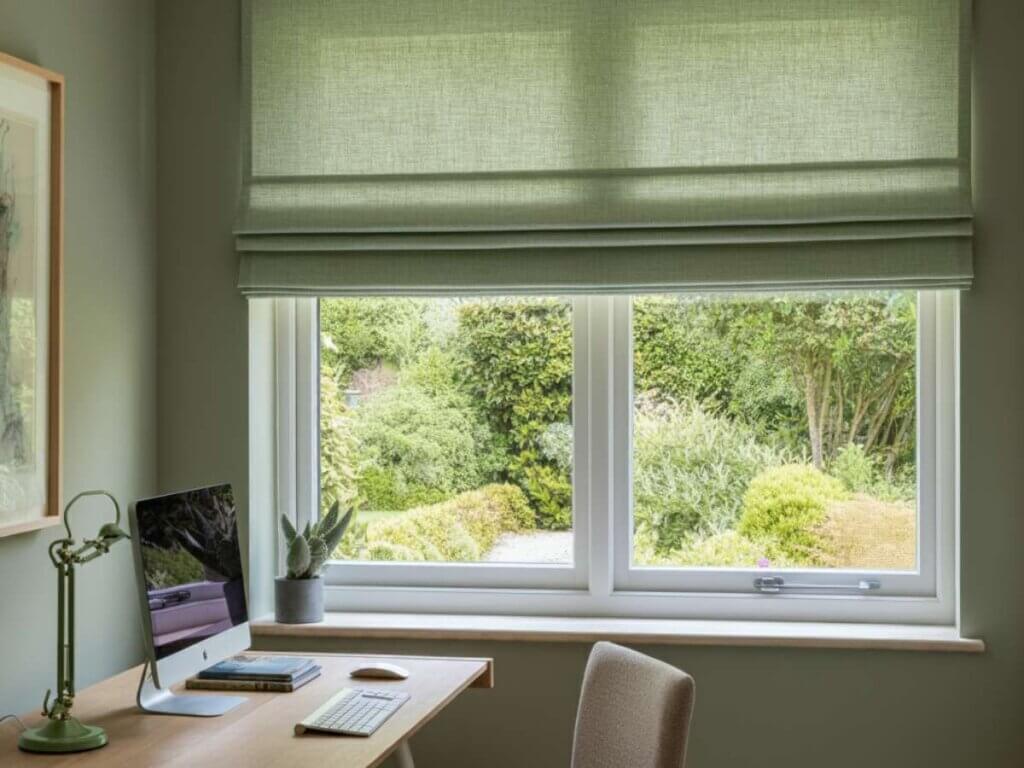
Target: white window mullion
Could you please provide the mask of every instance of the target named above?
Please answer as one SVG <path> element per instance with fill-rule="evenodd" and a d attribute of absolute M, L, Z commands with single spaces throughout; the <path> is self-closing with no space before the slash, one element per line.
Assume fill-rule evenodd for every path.
<path fill-rule="evenodd" d="M 612 417 L 612 432 L 614 436 L 612 505 L 613 546 L 612 561 L 615 588 L 619 587 L 627 580 L 632 558 L 632 445 L 633 423 L 632 404 L 633 382 L 632 357 L 633 353 L 631 297 L 618 295 L 612 301 L 611 363 L 613 370 L 613 386 L 609 394 Z"/>
<path fill-rule="evenodd" d="M 612 336 L 612 298 L 595 296 L 576 301 L 579 312 L 576 350 L 580 358 L 576 370 L 587 379 L 585 403 L 582 422 L 584 429 L 576 428 L 576 436 L 590 456 L 589 482 L 587 486 L 588 504 L 580 505 L 578 515 L 587 519 L 590 531 L 589 542 L 589 592 L 594 597 L 608 597 L 614 589 L 612 526 L 613 493 L 612 458 L 614 452 L 613 423 L 610 405 L 613 374 L 611 350 Z"/>
<path fill-rule="evenodd" d="M 277 400 L 276 409 L 277 449 L 276 454 L 277 490 L 275 525 L 277 516 L 283 515 L 296 525 L 298 520 L 297 505 L 297 467 L 296 462 L 298 433 L 300 429 L 296 416 L 296 381 L 297 369 L 295 345 L 295 300 L 290 298 L 274 299 L 275 371 Z M 278 535 L 278 563 L 284 563 L 286 558 L 283 538 Z"/>
<path fill-rule="evenodd" d="M 295 299 L 295 390 L 296 436 L 295 453 L 297 529 L 301 530 L 306 524 L 315 521 L 318 516 L 320 482 L 319 477 L 319 329 L 317 300 L 309 298 Z"/>

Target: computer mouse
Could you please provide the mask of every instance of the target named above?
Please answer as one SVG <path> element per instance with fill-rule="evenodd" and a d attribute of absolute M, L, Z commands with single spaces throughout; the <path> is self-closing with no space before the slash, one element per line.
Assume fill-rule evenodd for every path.
<path fill-rule="evenodd" d="M 408 678 L 409 672 L 405 669 L 397 665 L 385 662 L 374 662 L 358 667 L 350 672 L 350 677 L 354 678 L 375 679 L 400 680 Z"/>

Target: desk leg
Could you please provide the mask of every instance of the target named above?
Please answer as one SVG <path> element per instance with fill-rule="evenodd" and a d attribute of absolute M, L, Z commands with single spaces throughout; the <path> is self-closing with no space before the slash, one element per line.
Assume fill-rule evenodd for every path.
<path fill-rule="evenodd" d="M 402 742 L 394 752 L 396 768 L 414 768 L 414 764 L 410 747 L 407 740 Z"/>

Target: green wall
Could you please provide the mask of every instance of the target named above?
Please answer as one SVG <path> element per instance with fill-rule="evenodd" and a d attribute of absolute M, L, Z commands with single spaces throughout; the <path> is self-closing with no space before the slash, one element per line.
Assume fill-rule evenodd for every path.
<path fill-rule="evenodd" d="M 977 286 L 963 297 L 962 557 L 963 623 L 967 634 L 984 636 L 991 649 L 982 656 L 862 651 L 654 647 L 644 649 L 693 673 L 699 685 L 690 765 L 819 768 L 910 766 L 999 768 L 1024 765 L 1024 600 L 1020 596 L 1024 534 L 1024 406 L 1020 405 L 1024 370 L 1024 278 L 1024 92 L 1019 81 L 1024 68 L 1024 5 L 1017 0 L 975 0 L 977 51 L 976 104 Z M 237 178 L 237 1 L 179 0 L 158 6 L 160 335 L 159 469 L 161 485 L 189 485 L 222 478 L 246 486 L 246 315 L 235 288 L 236 263 L 231 236 Z M 319 645 L 332 650 L 375 650 L 495 656 L 497 663 L 497 689 L 470 692 L 413 741 L 418 765 L 428 768 L 446 766 L 567 766 L 576 698 L 587 647 L 522 643 L 366 641 Z"/>
<path fill-rule="evenodd" d="M 64 402 L 64 489 L 66 498 L 85 488 L 109 488 L 124 503 L 154 491 L 156 477 L 156 433 L 155 60 L 155 17 L 153 0 L 0 0 L 0 50 L 63 73 L 67 81 Z M 55 684 L 56 578 L 45 551 L 58 529 L 0 538 L 0 714 L 38 709 L 45 689 Z M 95 620 L 78 622 L 78 683 L 88 684 L 141 661 L 141 638 L 130 548 L 124 544 L 79 571 L 79 614 Z M 92 535 L 110 511 L 98 503 L 76 510 L 79 534 Z"/>

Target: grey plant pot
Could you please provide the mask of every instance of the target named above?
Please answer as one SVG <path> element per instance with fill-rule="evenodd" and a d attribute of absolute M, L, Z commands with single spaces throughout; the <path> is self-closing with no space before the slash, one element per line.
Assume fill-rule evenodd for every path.
<path fill-rule="evenodd" d="M 320 577 L 308 579 L 291 579 L 280 577 L 275 580 L 275 618 L 277 623 L 292 624 L 316 623 L 324 619 L 323 583 Z"/>

